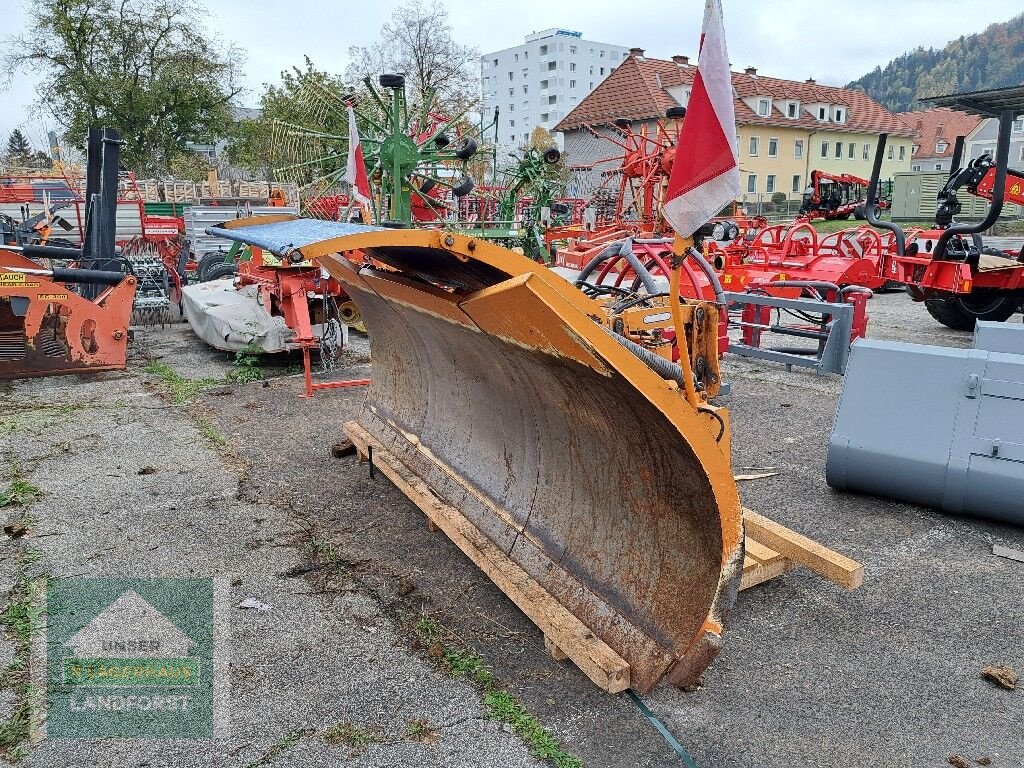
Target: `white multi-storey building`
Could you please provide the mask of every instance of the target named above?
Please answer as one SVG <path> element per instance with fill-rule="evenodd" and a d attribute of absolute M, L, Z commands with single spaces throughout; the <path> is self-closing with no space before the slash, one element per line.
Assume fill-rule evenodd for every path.
<path fill-rule="evenodd" d="M 555 28 L 526 36 L 523 45 L 483 55 L 480 60 L 485 124 L 490 124 L 497 110 L 498 143 L 505 150 L 511 150 L 527 143 L 534 128 L 540 126 L 550 130 L 629 55 L 629 48 L 585 40 L 579 32 Z"/>

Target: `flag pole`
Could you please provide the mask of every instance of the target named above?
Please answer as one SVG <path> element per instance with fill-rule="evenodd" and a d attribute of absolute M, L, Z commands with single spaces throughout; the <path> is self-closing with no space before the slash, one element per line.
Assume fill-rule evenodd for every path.
<path fill-rule="evenodd" d="M 679 361 L 683 374 L 685 396 L 690 405 L 697 409 L 699 404 L 694 382 L 685 327 L 682 320 L 680 289 L 682 263 L 686 255 L 688 248 L 693 247 L 693 237 L 683 237 L 675 235 L 670 263 L 671 268 L 669 298 L 677 348 L 679 355 Z"/>

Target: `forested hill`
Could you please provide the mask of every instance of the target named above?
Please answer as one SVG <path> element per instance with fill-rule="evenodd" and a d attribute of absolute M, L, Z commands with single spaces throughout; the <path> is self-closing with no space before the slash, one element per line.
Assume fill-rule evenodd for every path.
<path fill-rule="evenodd" d="M 862 90 L 891 111 L 900 112 L 928 108 L 917 101 L 919 97 L 1024 84 L 1024 13 L 1006 22 L 993 24 L 981 33 L 959 38 L 950 42 L 941 50 L 918 48 L 891 61 L 884 69 L 879 67 L 845 87 Z"/>

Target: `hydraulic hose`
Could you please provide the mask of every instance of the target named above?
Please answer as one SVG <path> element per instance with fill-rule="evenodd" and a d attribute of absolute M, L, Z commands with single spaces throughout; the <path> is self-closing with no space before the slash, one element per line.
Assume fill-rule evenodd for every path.
<path fill-rule="evenodd" d="M 613 243 L 608 246 L 588 263 L 575 282 L 576 287 L 582 287 L 593 272 L 604 262 L 614 257 L 624 258 L 641 280 L 646 291 L 650 294 L 658 293 L 659 289 L 653 277 L 632 250 L 633 238 L 627 238 L 621 242 Z"/>
<path fill-rule="evenodd" d="M 682 367 L 654 353 L 640 345 L 612 331 L 606 327 L 601 326 L 605 331 L 622 346 L 631 352 L 652 370 L 663 378 L 675 381 L 681 387 L 685 387 Z"/>

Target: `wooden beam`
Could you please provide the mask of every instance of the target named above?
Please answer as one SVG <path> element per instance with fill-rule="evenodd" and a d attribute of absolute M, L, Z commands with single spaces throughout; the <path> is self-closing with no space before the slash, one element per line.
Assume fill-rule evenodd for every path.
<path fill-rule="evenodd" d="M 372 463 L 390 480 L 488 576 L 544 633 L 546 648 L 552 646 L 570 659 L 598 686 L 611 693 L 618 693 L 630 687 L 630 666 L 623 658 L 593 633 L 489 539 L 458 510 L 437 497 L 425 482 L 386 450 L 379 442 L 355 421 L 344 424 L 344 431 L 357 447 L 361 455 L 368 455 L 371 445 L 373 449 Z"/>
<path fill-rule="evenodd" d="M 863 585 L 863 565 L 749 509 L 743 508 L 744 522 L 748 541 L 752 540 L 773 550 L 796 563 L 804 566 L 835 583 L 847 589 L 853 589 Z"/>

